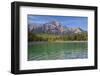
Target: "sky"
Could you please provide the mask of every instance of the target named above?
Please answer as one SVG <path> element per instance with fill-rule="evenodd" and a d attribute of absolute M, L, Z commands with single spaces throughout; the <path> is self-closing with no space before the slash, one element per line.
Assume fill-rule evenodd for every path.
<path fill-rule="evenodd" d="M 78 27 L 83 29 L 83 30 L 87 31 L 88 23 L 88 17 L 84 17 L 74 16 L 58 16 L 44 15 L 29 15 L 27 16 L 28 20 L 28 24 L 37 23 L 42 24 L 47 23 L 53 21 L 58 21 L 64 26 L 70 27 L 73 28 L 78 28 Z"/>

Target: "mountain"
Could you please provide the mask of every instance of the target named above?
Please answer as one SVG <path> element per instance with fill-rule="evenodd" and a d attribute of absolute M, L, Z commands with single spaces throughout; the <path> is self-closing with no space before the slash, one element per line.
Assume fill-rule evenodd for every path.
<path fill-rule="evenodd" d="M 64 26 L 59 22 L 57 21 L 52 21 L 47 23 L 41 24 L 35 24 L 37 23 L 30 24 L 28 25 L 28 29 L 30 32 L 37 33 L 44 33 L 55 34 L 60 35 L 71 34 L 80 33 L 84 32 L 84 30 L 78 27 L 79 28 L 72 28 Z"/>

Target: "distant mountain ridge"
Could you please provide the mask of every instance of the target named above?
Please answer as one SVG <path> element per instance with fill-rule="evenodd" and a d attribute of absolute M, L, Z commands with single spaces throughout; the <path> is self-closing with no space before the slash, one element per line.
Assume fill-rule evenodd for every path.
<path fill-rule="evenodd" d="M 47 23 L 41 24 L 32 23 L 34 24 L 28 24 L 28 31 L 32 32 L 33 33 L 45 33 L 54 34 L 61 35 L 72 34 L 86 32 L 84 30 L 78 27 L 79 28 L 72 28 L 63 26 L 60 22 L 56 21 L 52 21 Z"/>

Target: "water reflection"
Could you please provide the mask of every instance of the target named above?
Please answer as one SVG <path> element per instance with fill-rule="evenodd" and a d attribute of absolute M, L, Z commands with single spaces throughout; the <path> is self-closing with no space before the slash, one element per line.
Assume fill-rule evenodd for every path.
<path fill-rule="evenodd" d="M 49 60 L 64 59 L 80 59 L 87 58 L 88 57 L 87 42 L 80 42 L 82 43 L 78 42 L 80 43 L 53 43 L 39 44 L 33 44 L 28 46 L 28 60 Z"/>

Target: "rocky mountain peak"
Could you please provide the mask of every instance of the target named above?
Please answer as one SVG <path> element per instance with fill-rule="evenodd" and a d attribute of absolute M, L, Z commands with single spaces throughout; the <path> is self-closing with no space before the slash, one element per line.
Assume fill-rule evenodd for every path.
<path fill-rule="evenodd" d="M 45 33 L 56 34 L 66 34 L 79 33 L 84 32 L 81 28 L 77 27 L 79 28 L 73 28 L 65 27 L 59 22 L 55 20 L 47 23 L 45 23 L 40 25 L 40 23 L 38 27 L 38 24 L 31 24 L 31 28 L 29 25 L 30 30 L 34 33 L 43 33 L 41 32 Z"/>
<path fill-rule="evenodd" d="M 57 21 L 51 21 L 50 23 L 56 26 L 56 27 L 60 25 L 61 24 Z"/>
<path fill-rule="evenodd" d="M 80 33 L 84 31 L 82 29 L 78 27 L 78 28 L 75 29 L 75 33 Z"/>

